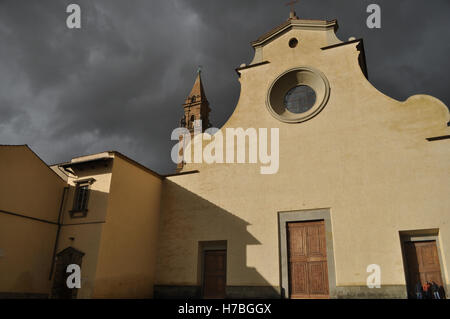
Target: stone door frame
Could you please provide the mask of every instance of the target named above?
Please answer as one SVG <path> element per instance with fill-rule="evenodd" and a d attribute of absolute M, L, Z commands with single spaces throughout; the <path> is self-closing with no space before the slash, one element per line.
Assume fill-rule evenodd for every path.
<path fill-rule="evenodd" d="M 325 225 L 325 231 L 326 243 L 328 276 L 329 292 L 329 298 L 336 298 L 336 285 L 335 264 L 333 242 L 331 216 L 329 207 L 324 209 L 300 210 L 296 211 L 278 212 L 279 236 L 280 268 L 280 276 L 281 298 L 289 298 L 290 294 L 289 287 L 288 253 L 287 240 L 287 223 L 292 222 L 302 222 L 319 220 L 323 220 Z"/>

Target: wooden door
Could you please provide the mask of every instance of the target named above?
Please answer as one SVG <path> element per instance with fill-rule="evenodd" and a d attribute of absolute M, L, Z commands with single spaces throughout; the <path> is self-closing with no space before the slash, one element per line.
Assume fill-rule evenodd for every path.
<path fill-rule="evenodd" d="M 71 264 L 78 264 L 81 268 L 82 258 L 85 254 L 77 250 L 72 247 L 69 247 L 58 253 L 56 262 L 55 273 L 53 281 L 52 294 L 52 298 L 59 299 L 75 299 L 77 295 L 78 289 L 76 288 L 71 289 L 67 287 L 67 279 L 70 274 L 66 272 L 67 266 Z"/>
<path fill-rule="evenodd" d="M 226 288 L 226 250 L 208 250 L 204 252 L 204 261 L 203 288 L 203 297 L 209 299 L 221 299 L 225 298 L 226 294 L 225 290 Z"/>
<path fill-rule="evenodd" d="M 441 287 L 443 286 L 437 246 L 436 245 L 436 241 L 432 241 L 404 242 L 407 268 L 407 278 L 408 292 L 409 296 L 414 298 L 416 294 L 415 291 L 417 282 L 420 281 L 421 285 L 425 284 L 427 280 L 431 283 L 433 281 Z"/>
<path fill-rule="evenodd" d="M 290 298 L 329 298 L 329 292 L 326 248 L 325 227 L 324 221 L 315 221 L 313 222 L 295 222 L 287 224 L 287 228 L 289 275 Z"/>

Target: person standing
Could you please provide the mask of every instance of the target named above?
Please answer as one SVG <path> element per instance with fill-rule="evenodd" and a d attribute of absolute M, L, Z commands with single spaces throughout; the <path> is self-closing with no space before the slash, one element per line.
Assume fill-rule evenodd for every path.
<path fill-rule="evenodd" d="M 423 289 L 421 284 L 419 280 L 416 285 L 416 289 L 415 290 L 416 294 L 416 298 L 419 299 L 423 299 Z"/>
<path fill-rule="evenodd" d="M 426 282 L 423 286 L 424 299 L 431 299 L 430 293 L 430 289 L 431 285 L 430 284 L 427 280 Z"/>
<path fill-rule="evenodd" d="M 432 280 L 431 287 L 432 298 L 437 299 L 441 299 L 440 297 L 439 290 L 439 286 L 433 281 Z"/>

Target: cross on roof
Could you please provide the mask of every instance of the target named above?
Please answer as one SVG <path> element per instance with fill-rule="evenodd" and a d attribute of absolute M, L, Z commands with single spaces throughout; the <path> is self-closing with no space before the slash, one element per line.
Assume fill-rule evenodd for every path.
<path fill-rule="evenodd" d="M 294 10 L 294 5 L 300 1 L 297 0 L 293 0 L 291 1 L 287 3 L 286 2 L 286 6 L 291 6 L 291 13 L 292 13 L 296 12 Z"/>

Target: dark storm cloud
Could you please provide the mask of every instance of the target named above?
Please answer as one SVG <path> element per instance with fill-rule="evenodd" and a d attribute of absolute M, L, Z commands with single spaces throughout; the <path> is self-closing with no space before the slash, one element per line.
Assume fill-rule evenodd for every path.
<path fill-rule="evenodd" d="M 137 0 L 132 1 L 112 0 L 43 0 L 37 1 L 7 0 L 0 2 L 0 144 L 28 144 L 49 163 L 65 161 L 73 156 L 115 149 L 160 172 L 169 173 L 173 167 L 170 158 L 170 134 L 182 114 L 181 104 L 191 88 L 198 65 L 202 65 L 205 89 L 213 111 L 211 117 L 214 125 L 220 127 L 232 113 L 241 91 L 234 69 L 242 63 L 249 63 L 254 55 L 249 43 L 287 19 L 288 10 L 282 1 L 225 1 L 211 0 L 159 1 Z M 297 7 L 298 15 L 305 18 L 339 19 L 340 28 L 338 35 L 343 42 L 351 36 L 364 38 L 370 79 L 376 87 L 392 97 L 402 100 L 416 93 L 432 94 L 450 105 L 448 62 L 450 26 L 450 4 L 447 0 L 419 1 L 303 0 Z M 82 11 L 82 30 L 70 30 L 65 27 L 66 7 L 70 3 L 80 4 Z M 382 30 L 369 30 L 366 26 L 366 6 L 372 2 L 382 6 Z"/>

